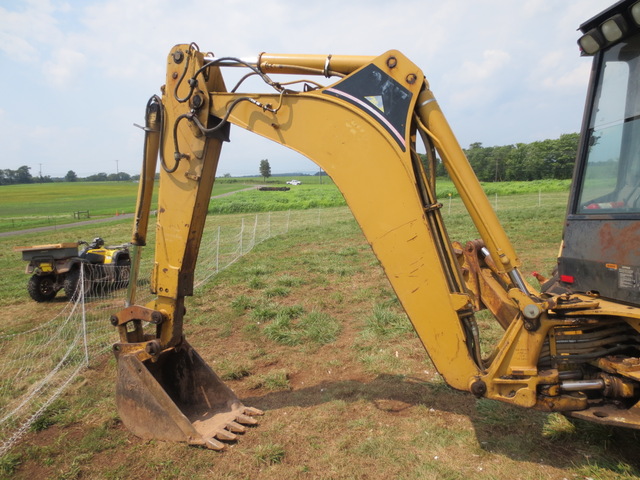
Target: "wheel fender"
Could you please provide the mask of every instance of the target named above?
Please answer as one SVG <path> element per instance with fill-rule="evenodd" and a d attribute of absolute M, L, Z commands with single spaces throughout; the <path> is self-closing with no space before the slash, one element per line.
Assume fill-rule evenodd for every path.
<path fill-rule="evenodd" d="M 77 257 L 73 259 L 66 259 L 61 263 L 56 265 L 56 271 L 60 274 L 65 274 L 73 269 L 78 268 L 83 261 Z"/>
<path fill-rule="evenodd" d="M 129 252 L 124 250 L 120 250 L 122 251 L 118 251 L 113 255 L 112 259 L 112 263 L 117 264 L 121 261 L 126 261 L 130 259 Z"/>

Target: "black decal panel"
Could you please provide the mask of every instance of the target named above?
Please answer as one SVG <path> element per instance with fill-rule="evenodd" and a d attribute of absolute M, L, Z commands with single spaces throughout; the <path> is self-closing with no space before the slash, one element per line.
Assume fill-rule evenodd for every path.
<path fill-rule="evenodd" d="M 412 97 L 412 93 L 380 69 L 374 65 L 368 65 L 356 74 L 346 78 L 334 86 L 324 90 L 324 93 L 340 98 L 356 106 L 371 116 L 391 134 L 402 150 L 406 152 L 406 124 Z"/>

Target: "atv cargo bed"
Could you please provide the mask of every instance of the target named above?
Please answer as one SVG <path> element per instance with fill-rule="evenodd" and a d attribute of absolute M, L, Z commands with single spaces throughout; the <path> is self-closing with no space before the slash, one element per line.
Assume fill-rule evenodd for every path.
<path fill-rule="evenodd" d="M 61 243 L 57 244 L 39 245 L 34 246 L 14 247 L 13 251 L 22 252 L 22 259 L 29 262 L 35 258 L 40 258 L 44 257 L 51 258 L 55 260 L 78 256 L 78 243 Z"/>

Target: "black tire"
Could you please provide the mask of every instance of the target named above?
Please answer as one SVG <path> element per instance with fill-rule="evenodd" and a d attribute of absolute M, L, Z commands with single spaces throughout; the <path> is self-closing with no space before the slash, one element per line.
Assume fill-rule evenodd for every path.
<path fill-rule="evenodd" d="M 55 277 L 51 275 L 42 276 L 34 275 L 28 281 L 27 289 L 31 298 L 37 302 L 44 302 L 51 301 L 56 296 L 57 292 L 55 288 Z"/>
<path fill-rule="evenodd" d="M 73 270 L 69 271 L 66 275 L 63 283 L 63 287 L 66 295 L 69 299 L 74 300 L 76 299 L 76 295 L 80 293 L 78 288 L 80 280 L 80 268 L 74 268 Z M 89 281 L 85 280 L 85 296 L 88 296 L 90 283 Z"/>
<path fill-rule="evenodd" d="M 119 258 L 116 264 L 116 288 L 120 289 L 128 286 L 130 278 L 130 266 L 131 262 L 129 257 Z"/>

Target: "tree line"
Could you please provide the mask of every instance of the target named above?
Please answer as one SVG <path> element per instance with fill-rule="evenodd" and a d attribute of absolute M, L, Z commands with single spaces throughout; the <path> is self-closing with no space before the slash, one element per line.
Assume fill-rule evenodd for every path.
<path fill-rule="evenodd" d="M 15 170 L 9 169 L 0 169 L 0 185 L 24 184 L 35 183 L 67 182 L 84 181 L 131 181 L 139 179 L 139 175 L 130 175 L 124 172 L 120 172 L 115 174 L 100 173 L 83 178 L 78 177 L 74 170 L 69 170 L 64 177 L 38 176 L 33 176 L 30 172 L 31 167 L 24 165 Z"/>
<path fill-rule="evenodd" d="M 478 179 L 485 182 L 514 181 L 525 181 L 545 179 L 571 179 L 579 142 L 579 134 L 575 133 L 561 135 L 558 139 L 548 139 L 527 144 L 521 143 L 510 145 L 485 147 L 479 142 L 473 143 L 464 151 Z M 440 176 L 447 176 L 443 166 L 440 161 L 436 174 Z"/>
<path fill-rule="evenodd" d="M 473 143 L 464 151 L 479 180 L 487 182 L 512 181 L 526 181 L 544 179 L 571 179 L 579 141 L 579 133 L 562 134 L 558 139 L 549 139 L 526 144 L 522 143 L 500 146 L 485 147 L 479 142 Z M 124 172 L 114 174 L 100 173 L 80 179 L 73 170 L 69 170 L 64 178 L 38 177 L 31 176 L 29 166 L 21 166 L 17 170 L 5 169 L 0 171 L 0 185 L 61 181 L 131 181 L 139 179 L 139 175 L 130 175 Z M 271 169 L 268 160 L 264 159 L 260 161 L 260 173 L 265 179 L 271 176 Z M 447 176 L 441 161 L 437 169 L 437 176 Z"/>

